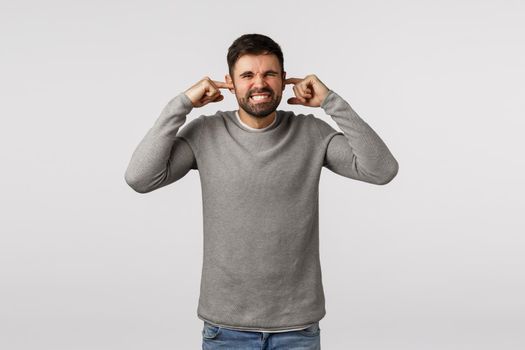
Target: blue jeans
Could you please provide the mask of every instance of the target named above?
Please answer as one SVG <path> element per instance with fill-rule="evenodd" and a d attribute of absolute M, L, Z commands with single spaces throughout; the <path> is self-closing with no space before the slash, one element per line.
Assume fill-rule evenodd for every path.
<path fill-rule="evenodd" d="M 235 350 L 239 349 L 246 350 L 320 350 L 320 330 L 318 322 L 303 330 L 291 331 L 274 333 L 247 331 L 239 331 L 216 326 L 204 321 L 202 333 L 202 350 L 213 350 L 220 349 Z"/>

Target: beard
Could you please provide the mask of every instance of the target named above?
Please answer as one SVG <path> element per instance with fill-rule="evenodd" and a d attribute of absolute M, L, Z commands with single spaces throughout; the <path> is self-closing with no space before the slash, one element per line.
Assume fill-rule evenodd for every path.
<path fill-rule="evenodd" d="M 248 92 L 245 97 L 238 98 L 238 102 L 239 106 L 249 114 L 257 118 L 263 118 L 269 115 L 275 111 L 280 103 L 282 96 L 281 94 L 277 95 L 270 89 L 263 89 L 261 90 Z M 270 101 L 264 102 L 255 103 L 250 99 L 250 95 L 254 93 L 270 93 Z"/>

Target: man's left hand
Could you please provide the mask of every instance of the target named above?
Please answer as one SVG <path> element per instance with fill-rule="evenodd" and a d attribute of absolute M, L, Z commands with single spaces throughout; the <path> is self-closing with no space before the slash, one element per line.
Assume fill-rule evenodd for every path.
<path fill-rule="evenodd" d="M 294 84 L 293 89 L 296 97 L 290 98 L 286 101 L 290 104 L 298 104 L 311 107 L 320 107 L 322 103 L 328 94 L 329 90 L 327 86 L 319 80 L 317 76 L 310 74 L 303 79 L 297 78 L 291 78 L 285 79 L 285 84 Z"/>

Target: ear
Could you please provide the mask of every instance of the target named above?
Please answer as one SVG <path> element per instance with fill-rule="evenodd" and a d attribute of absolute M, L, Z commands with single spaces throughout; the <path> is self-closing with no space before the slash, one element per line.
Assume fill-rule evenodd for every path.
<path fill-rule="evenodd" d="M 282 80 L 283 82 L 282 87 L 282 91 L 284 91 L 286 86 L 285 82 L 286 78 L 286 71 L 283 71 L 282 74 Z"/>
<path fill-rule="evenodd" d="M 226 74 L 225 77 L 225 82 L 229 83 L 227 84 L 232 84 L 233 82 L 230 75 L 228 74 Z M 229 89 L 231 93 L 235 94 L 235 90 L 233 89 Z"/>

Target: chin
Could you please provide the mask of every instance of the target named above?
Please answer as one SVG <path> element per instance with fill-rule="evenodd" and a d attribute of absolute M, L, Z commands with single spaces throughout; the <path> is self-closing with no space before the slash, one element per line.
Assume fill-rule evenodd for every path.
<path fill-rule="evenodd" d="M 259 109 L 257 104 L 253 104 L 248 100 L 244 100 L 238 101 L 240 106 L 244 111 L 253 116 L 259 118 L 264 118 L 276 111 L 280 102 L 280 96 L 277 100 L 273 100 L 263 104 L 268 106 L 265 108 L 262 103 Z M 246 101 L 246 103 L 243 102 Z"/>

